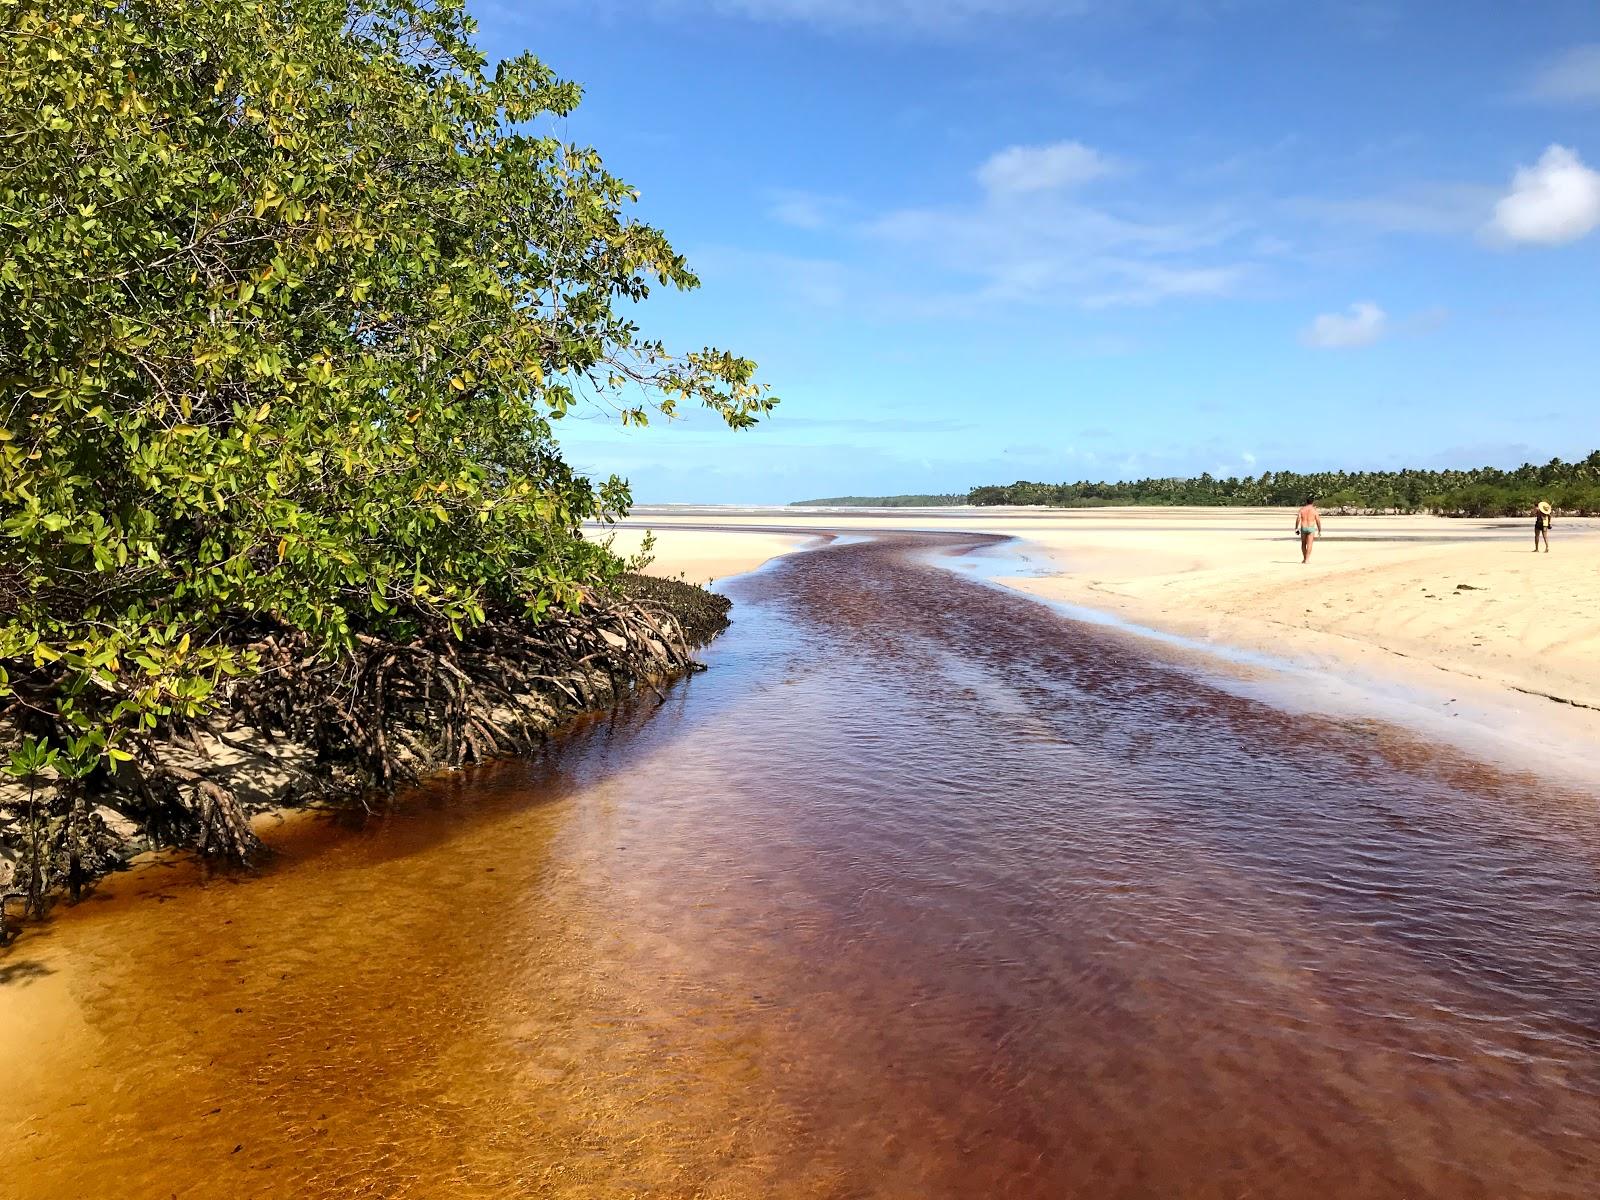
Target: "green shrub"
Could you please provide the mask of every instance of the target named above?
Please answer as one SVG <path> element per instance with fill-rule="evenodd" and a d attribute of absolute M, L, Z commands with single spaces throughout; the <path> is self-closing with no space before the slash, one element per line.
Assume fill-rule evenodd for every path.
<path fill-rule="evenodd" d="M 126 759 L 161 721 L 204 713 L 224 678 L 253 670 L 250 640 L 264 629 L 288 628 L 336 655 L 363 631 L 466 630 L 498 611 L 538 615 L 576 600 L 620 568 L 578 525 L 626 510 L 628 490 L 617 478 L 597 485 L 568 470 L 550 431 L 583 395 L 613 395 L 624 422 L 700 402 L 741 428 L 772 407 L 749 361 L 711 349 L 679 357 L 642 338 L 624 311 L 656 285 L 687 288 L 697 281 L 660 232 L 623 216 L 634 194 L 589 151 L 540 132 L 573 109 L 580 93 L 528 55 L 487 70 L 456 0 L 0 0 L 0 614 L 0 691 L 58 753 L 57 769 L 70 779 Z"/>

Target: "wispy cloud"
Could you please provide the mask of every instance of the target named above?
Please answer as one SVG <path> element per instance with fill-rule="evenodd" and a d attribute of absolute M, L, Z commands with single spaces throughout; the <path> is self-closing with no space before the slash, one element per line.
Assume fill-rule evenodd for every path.
<path fill-rule="evenodd" d="M 1184 169 L 1179 177 L 1185 182 L 1199 184 L 1233 183 L 1269 172 L 1282 171 L 1289 162 L 1291 153 L 1302 145 L 1302 137 L 1291 132 L 1264 144 L 1253 145 L 1224 153 L 1214 145 L 1215 156 Z"/>
<path fill-rule="evenodd" d="M 953 433 L 981 429 L 981 424 L 951 419 L 888 418 L 816 418 L 787 416 L 781 410 L 772 420 L 772 428 L 781 429 L 791 428 L 840 429 L 874 433 L 917 434 Z"/>
<path fill-rule="evenodd" d="M 1070 189 L 1113 173 L 1119 168 L 1104 154 L 1079 142 L 1068 140 L 1040 146 L 1011 146 L 992 155 L 977 171 L 977 179 L 993 195 L 1018 195 L 1036 192 Z"/>
<path fill-rule="evenodd" d="M 775 221 L 795 228 L 810 231 L 820 230 L 831 224 L 842 207 L 841 198 L 799 190 L 781 190 L 774 193 L 768 212 Z"/>
<path fill-rule="evenodd" d="M 705 12 L 744 19 L 807 25 L 830 31 L 869 30 L 879 34 L 923 36 L 960 35 L 984 24 L 1027 18 L 1042 22 L 1093 19 L 1120 22 L 1173 21 L 1205 25 L 1238 11 L 1280 0 L 566 0 L 568 4 L 603 5 L 613 9 L 652 8 L 661 13 Z M 1333 6 L 1336 14 L 1351 4 L 1363 8 L 1377 6 L 1367 0 L 1340 0 Z"/>
<path fill-rule="evenodd" d="M 1512 243 L 1555 245 L 1580 239 L 1600 225 L 1600 173 L 1586 166 L 1572 149 L 1551 144 L 1533 167 L 1518 167 L 1509 192 L 1496 204 L 1489 234 Z"/>
<path fill-rule="evenodd" d="M 1111 260 L 1103 264 L 1112 278 L 1107 286 L 1084 297 L 1082 306 L 1092 309 L 1149 305 L 1168 299 L 1184 297 L 1194 298 L 1226 296 L 1236 291 L 1249 274 L 1249 268 L 1243 264 L 1201 267 L 1197 266 L 1170 266 L 1161 264 Z"/>
<path fill-rule="evenodd" d="M 1328 313 L 1317 316 L 1301 334 L 1303 344 L 1316 349 L 1345 349 L 1370 345 L 1384 336 L 1389 318 L 1382 308 L 1370 301 L 1354 303 L 1346 313 Z"/>
<path fill-rule="evenodd" d="M 1116 107 L 1130 104 L 1143 98 L 1152 90 L 1152 80 L 1113 75 L 1094 67 L 1074 66 L 1062 68 L 1054 73 L 1052 81 L 1061 92 L 1081 102 L 1099 107 Z"/>
<path fill-rule="evenodd" d="M 973 281 L 967 291 L 924 297 L 918 303 L 930 314 L 939 309 L 945 315 L 1011 303 L 1071 304 L 1086 308 L 1150 304 L 1171 297 L 1218 296 L 1236 290 L 1252 269 L 1241 246 L 1251 226 L 1225 210 L 1190 212 L 1168 218 L 1122 214 L 1081 202 L 1072 193 L 1073 186 L 1110 173 L 1112 158 L 1074 141 L 1037 147 L 1011 147 L 991 157 L 976 172 L 983 194 L 970 205 L 897 209 L 866 225 L 864 233 L 883 246 Z"/>
<path fill-rule="evenodd" d="M 1492 187 L 1467 183 L 1424 183 L 1376 195 L 1346 199 L 1302 198 L 1290 200 L 1286 206 L 1294 213 L 1331 224 L 1361 226 L 1386 234 L 1463 235 L 1479 230 L 1492 211 L 1496 194 Z"/>
<path fill-rule="evenodd" d="M 800 23 L 832 29 L 869 28 L 911 32 L 954 32 L 981 21 L 1021 16 L 1071 17 L 1101 7 L 1095 0 L 670 0 L 677 7 L 699 7 L 727 15 L 763 20 Z"/>
<path fill-rule="evenodd" d="M 694 247 L 688 257 L 708 287 L 732 279 L 744 284 L 758 282 L 767 296 L 812 309 L 838 308 L 853 291 L 848 268 L 838 261 L 716 245 Z"/>
<path fill-rule="evenodd" d="M 1600 104 L 1600 43 L 1590 43 L 1573 47 L 1543 64 L 1531 75 L 1520 97 L 1528 101 L 1559 104 Z"/>

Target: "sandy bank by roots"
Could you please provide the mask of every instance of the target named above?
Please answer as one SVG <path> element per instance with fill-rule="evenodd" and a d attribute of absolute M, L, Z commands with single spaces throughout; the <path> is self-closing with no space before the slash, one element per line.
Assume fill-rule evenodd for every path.
<path fill-rule="evenodd" d="M 815 544 L 816 537 L 749 530 L 686 529 L 666 525 L 654 531 L 653 560 L 643 568 L 643 573 L 657 577 L 680 579 L 690 583 L 705 585 L 754 570 L 772 559 Z M 631 524 L 598 536 L 610 537 L 612 549 L 625 558 L 639 554 L 651 529 Z"/>
<path fill-rule="evenodd" d="M 363 634 L 337 659 L 289 633 L 264 635 L 253 647 L 260 669 L 230 684 L 205 716 L 158 725 L 117 768 L 74 781 L 48 768 L 27 781 L 0 776 L 0 945 L 6 944 L 15 912 L 41 916 L 60 892 L 76 899 L 95 879 L 144 852 L 179 847 L 235 862 L 250 862 L 260 849 L 254 819 L 264 813 L 312 804 L 361 805 L 444 770 L 529 750 L 572 715 L 611 707 L 638 688 L 658 691 L 657 682 L 700 667 L 690 653 L 727 627 L 728 600 L 677 580 L 633 575 L 621 577 L 615 589 L 587 596 L 578 610 L 554 609 L 537 622 L 493 617 L 461 639 L 386 641 Z M 0 755 L 32 735 L 48 697 L 28 705 L 26 697 L 0 712 Z"/>

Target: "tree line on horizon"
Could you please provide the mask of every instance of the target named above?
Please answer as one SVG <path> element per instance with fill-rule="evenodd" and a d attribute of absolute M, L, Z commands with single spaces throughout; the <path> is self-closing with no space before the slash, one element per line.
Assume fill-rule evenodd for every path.
<path fill-rule="evenodd" d="M 791 506 L 915 507 L 1020 505 L 1072 508 L 1124 506 L 1298 506 L 1309 496 L 1325 507 L 1365 513 L 1433 513 L 1446 516 L 1485 517 L 1523 515 L 1543 499 L 1567 515 L 1600 515 L 1600 450 L 1581 461 L 1569 463 L 1557 458 L 1542 466 L 1528 464 L 1509 470 L 1491 467 L 1440 470 L 1271 472 L 1242 477 L 1151 477 L 1127 481 L 1029 482 L 975 487 L 968 493 L 853 496 L 791 502 Z"/>
<path fill-rule="evenodd" d="M 1425 513 L 1466 517 L 1501 517 L 1527 514 L 1542 500 L 1568 515 L 1600 515 L 1600 450 L 1579 462 L 1566 462 L 1556 457 L 1540 467 L 1529 463 L 1510 470 L 1495 468 L 1378 471 L 1264 472 L 1254 477 L 1152 477 L 1127 481 L 1052 483 L 1020 481 L 1013 484 L 978 486 L 968 494 L 967 503 L 978 506 L 1025 505 L 1056 507 L 1090 507 L 1119 505 L 1184 506 L 1297 506 L 1312 496 L 1323 507 L 1366 513 Z"/>

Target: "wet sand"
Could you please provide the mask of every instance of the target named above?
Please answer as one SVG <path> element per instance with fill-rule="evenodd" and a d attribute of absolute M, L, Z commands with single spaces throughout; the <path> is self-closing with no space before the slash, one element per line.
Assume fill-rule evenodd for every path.
<path fill-rule="evenodd" d="M 0 1043 L 0 1176 L 19 1200 L 84 1195 L 215 1197 L 1213 1197 L 1587 1200 L 1600 1173 L 1600 881 L 1595 794 L 1489 768 L 1375 721 L 1324 721 L 1308 754 L 1301 719 L 1145 652 L 1141 639 L 1065 620 L 1034 602 L 925 561 L 983 555 L 990 541 L 977 535 L 841 544 L 784 558 L 734 585 L 736 624 L 708 654 L 712 671 L 555 741 L 543 756 L 452 776 L 357 831 L 291 825 L 265 873 L 198 880 L 184 865 L 125 879 L 17 945 L 0 988 L 0 1030 L 30 1029 L 45 1044 Z"/>

